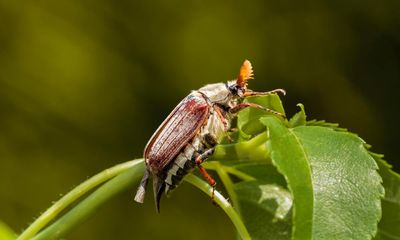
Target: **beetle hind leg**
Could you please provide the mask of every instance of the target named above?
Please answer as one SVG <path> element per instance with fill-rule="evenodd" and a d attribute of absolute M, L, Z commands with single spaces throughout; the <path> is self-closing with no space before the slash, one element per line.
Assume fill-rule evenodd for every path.
<path fill-rule="evenodd" d="M 214 148 L 210 149 L 209 149 L 200 155 L 196 157 L 195 162 L 200 172 L 207 181 L 209 185 L 213 188 L 211 197 L 213 200 L 216 183 L 216 182 L 214 179 L 201 164 L 202 163 L 208 159 L 214 152 Z"/>

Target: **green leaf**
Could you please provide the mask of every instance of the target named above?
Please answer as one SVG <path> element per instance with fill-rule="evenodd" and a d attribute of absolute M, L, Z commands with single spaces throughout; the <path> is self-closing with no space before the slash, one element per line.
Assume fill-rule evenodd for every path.
<path fill-rule="evenodd" d="M 0 221 L 0 239 L 3 240 L 12 240 L 16 239 L 16 235 L 12 229 L 7 225 L 4 222 Z"/>
<path fill-rule="evenodd" d="M 385 197 L 381 200 L 382 212 L 382 216 L 381 220 L 378 225 L 378 230 L 377 234 L 374 239 L 396 240 L 400 239 L 400 228 L 396 227 L 400 225 L 400 175 L 392 170 L 390 165 L 382 159 L 383 155 L 378 154 L 370 152 L 369 153 L 375 160 L 379 167 L 379 173 L 382 178 L 383 182 L 383 186 L 385 190 Z M 323 121 L 319 121 L 314 120 L 307 122 L 307 125 L 314 126 L 322 126 L 330 128 L 336 131 L 346 132 L 347 130 L 343 128 L 340 128 L 338 124 L 334 123 L 330 123 Z M 365 148 L 369 149 L 371 147 L 365 143 Z"/>
<path fill-rule="evenodd" d="M 379 167 L 379 172 L 382 177 L 383 181 L 383 185 L 385 189 L 385 196 L 382 200 L 382 218 L 378 226 L 378 233 L 375 239 L 392 240 L 396 240 L 400 239 L 400 179 L 400 175 L 391 170 L 391 166 L 382 159 L 383 155 L 373 153 L 369 153 L 373 156 Z"/>
<path fill-rule="evenodd" d="M 217 172 L 227 191 L 236 209 L 240 210 L 244 222 L 253 240 L 254 239 L 290 239 L 291 231 L 291 216 L 292 198 L 291 194 L 286 187 L 287 185 L 284 178 L 273 165 L 259 161 L 253 162 L 234 160 L 228 161 L 211 161 L 204 164 L 204 166 Z"/>
<path fill-rule="evenodd" d="M 381 184 L 381 179 L 377 172 L 377 166 L 374 160 L 368 153 L 364 146 L 363 140 L 353 134 L 349 133 L 332 131 L 331 129 L 320 127 L 300 127 L 294 130 L 296 134 L 302 143 L 306 152 L 310 158 L 310 164 L 313 170 L 314 200 L 314 213 L 313 236 L 316 239 L 324 238 L 335 239 L 369 239 L 374 236 L 377 230 L 376 225 L 381 216 L 380 198 L 383 197 L 384 190 Z"/>
<path fill-rule="evenodd" d="M 353 133 L 348 132 L 348 130 L 345 128 L 339 127 L 339 124 L 337 123 L 331 123 L 327 122 L 324 120 L 310 120 L 312 121 L 307 121 L 306 125 L 309 126 L 318 126 L 323 127 L 330 128 L 336 131 L 343 132 L 347 132 L 350 134 L 352 134 L 357 135 Z"/>
<path fill-rule="evenodd" d="M 252 177 L 256 180 L 238 182 L 234 186 L 234 190 L 238 198 L 243 219 L 253 239 L 291 239 L 292 218 L 291 220 L 293 200 L 292 195 L 286 187 L 287 185 L 284 178 L 273 165 L 264 163 L 257 162 L 256 164 L 248 163 L 244 163 L 234 164 L 233 167 L 237 170 Z"/>
<path fill-rule="evenodd" d="M 381 215 L 380 200 L 384 191 L 381 185 L 381 179 L 377 173 L 377 165 L 368 153 L 366 144 L 355 134 L 351 133 L 335 124 L 315 120 L 306 122 L 306 115 L 304 109 L 300 104 L 301 110 L 287 123 L 276 118 L 267 113 L 256 110 L 251 110 L 243 115 L 239 114 L 238 125 L 239 130 L 249 136 L 265 135 L 265 128 L 257 124 L 261 123 L 268 127 L 267 135 L 258 139 L 257 144 L 253 145 L 242 138 L 240 143 L 222 147 L 219 156 L 221 161 L 227 156 L 233 159 L 244 160 L 248 163 L 254 161 L 262 162 L 263 150 L 265 158 L 264 162 L 271 161 L 285 178 L 294 199 L 292 238 L 297 239 L 370 239 L 377 231 L 377 224 Z M 240 182 L 235 184 L 236 195 L 239 196 L 240 208 L 245 210 L 247 206 L 254 206 L 255 200 L 247 199 L 243 191 L 247 191 L 249 196 L 262 196 L 262 190 L 258 186 L 265 184 L 273 185 L 274 179 L 264 183 L 258 182 L 260 176 L 255 176 L 256 182 Z M 248 100 L 271 108 L 271 102 L 260 100 L 266 97 L 259 97 Z M 252 209 L 243 211 L 246 224 L 250 224 L 245 214 Z M 263 212 L 260 205 L 260 209 L 251 213 L 260 219 L 256 212 Z M 269 237 L 274 238 L 280 234 L 273 234 Z M 257 151 L 257 159 L 252 158 Z M 270 224 L 266 218 L 264 225 Z M 254 176 L 251 171 L 245 173 Z M 247 228 L 252 229 L 252 222 Z"/>
<path fill-rule="evenodd" d="M 271 159 L 281 173 L 286 177 L 289 188 L 293 194 L 294 199 L 293 222 L 294 226 L 292 239 L 370 239 L 377 231 L 377 223 L 381 216 L 380 199 L 383 195 L 384 190 L 380 183 L 381 179 L 377 172 L 377 165 L 364 146 L 364 142 L 354 134 L 343 132 L 338 132 L 326 127 L 308 126 L 302 126 L 291 129 L 286 128 L 277 118 L 265 117 L 260 120 L 269 128 L 271 147 Z"/>
<path fill-rule="evenodd" d="M 262 184 L 257 181 L 251 181 L 249 182 L 243 182 L 235 184 L 234 190 L 237 193 L 241 211 L 245 224 L 253 239 L 290 239 L 291 233 L 291 218 L 292 196 L 288 190 L 277 185 L 271 184 Z"/>
<path fill-rule="evenodd" d="M 240 171 L 242 173 L 252 177 L 253 178 L 248 180 L 257 180 L 261 184 L 273 184 L 281 186 L 279 187 L 287 188 L 287 184 L 285 179 L 283 175 L 279 173 L 275 166 L 271 164 L 267 161 L 263 162 L 237 162 L 225 161 L 223 167 L 230 166 L 236 170 Z"/>
<path fill-rule="evenodd" d="M 311 170 L 308 162 L 308 158 L 305 153 L 303 148 L 294 134 L 275 117 L 264 117 L 259 120 L 268 127 L 268 132 L 270 136 L 269 145 L 271 148 L 271 158 L 273 163 L 277 168 L 279 172 L 285 176 L 286 181 L 294 199 L 293 222 L 293 239 L 312 239 L 313 197 L 313 192 L 311 176 Z"/>
<path fill-rule="evenodd" d="M 378 225 L 378 233 L 374 239 L 396 240 L 400 239 L 400 229 L 396 226 L 400 226 L 400 175 L 392 170 L 390 165 L 382 159 L 383 155 L 378 154 L 370 152 L 369 153 L 374 159 L 379 167 L 379 173 L 382 178 L 383 182 L 383 186 L 385 190 L 385 197 L 381 200 L 382 210 L 382 218 Z M 332 123 L 328 123 L 324 121 L 319 121 L 314 120 L 307 122 L 307 125 L 316 126 L 322 126 L 330 128 L 336 131 L 345 132 L 348 131 L 344 128 L 340 128 L 338 124 Z M 368 150 L 371 146 L 364 144 Z"/>

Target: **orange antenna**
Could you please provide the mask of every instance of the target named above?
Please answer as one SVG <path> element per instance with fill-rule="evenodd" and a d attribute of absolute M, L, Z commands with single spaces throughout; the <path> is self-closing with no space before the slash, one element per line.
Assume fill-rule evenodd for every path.
<path fill-rule="evenodd" d="M 237 85 L 241 87 L 245 87 L 247 85 L 247 81 L 250 79 L 253 79 L 253 71 L 252 66 L 249 60 L 245 60 L 241 66 L 239 74 L 237 78 Z"/>

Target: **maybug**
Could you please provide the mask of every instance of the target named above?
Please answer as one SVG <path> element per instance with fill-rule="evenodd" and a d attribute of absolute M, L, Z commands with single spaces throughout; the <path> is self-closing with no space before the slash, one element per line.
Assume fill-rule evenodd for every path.
<path fill-rule="evenodd" d="M 159 205 L 161 197 L 163 193 L 167 194 L 178 185 L 184 176 L 196 166 L 211 186 L 215 187 L 216 182 L 200 164 L 213 154 L 215 146 L 220 143 L 222 139 L 230 129 L 230 120 L 241 110 L 248 107 L 263 109 L 272 113 L 283 116 L 283 114 L 253 103 L 242 103 L 240 100 L 248 96 L 266 95 L 279 92 L 285 94 L 284 89 L 277 89 L 267 92 L 255 92 L 247 88 L 247 81 L 253 78 L 253 72 L 251 62 L 245 59 L 240 69 L 237 79 L 223 83 L 210 84 L 192 92 L 180 102 L 159 127 L 153 135 L 147 144 L 144 151 L 144 157 L 146 165 L 146 169 L 136 194 L 135 201 L 143 203 L 147 184 L 151 174 L 153 181 L 153 189 L 157 212 L 159 212 Z"/>

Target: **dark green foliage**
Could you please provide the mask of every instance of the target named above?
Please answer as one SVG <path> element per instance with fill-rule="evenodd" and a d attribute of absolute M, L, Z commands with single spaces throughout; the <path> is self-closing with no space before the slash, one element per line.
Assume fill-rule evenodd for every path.
<path fill-rule="evenodd" d="M 248 109 L 239 114 L 238 125 L 239 130 L 238 143 L 220 146 L 214 157 L 219 160 L 235 159 L 240 161 L 229 166 L 244 171 L 255 179 L 236 183 L 234 189 L 239 198 L 241 213 L 252 236 L 257 239 L 370 239 L 376 235 L 384 239 L 394 239 L 400 236 L 396 226 L 399 222 L 399 178 L 379 156 L 368 151 L 368 147 L 362 139 L 335 124 L 315 120 L 307 122 L 303 104 L 299 104 L 301 110 L 288 121 L 255 109 Z M 282 112 L 282 105 L 276 95 L 248 100 Z M 288 202 L 293 203 L 293 207 L 289 209 L 284 208 Z M 243 168 L 243 162 L 248 163 L 247 168 Z M 376 227 L 380 220 L 379 229 Z M 381 221 L 382 209 L 383 217 Z"/>

